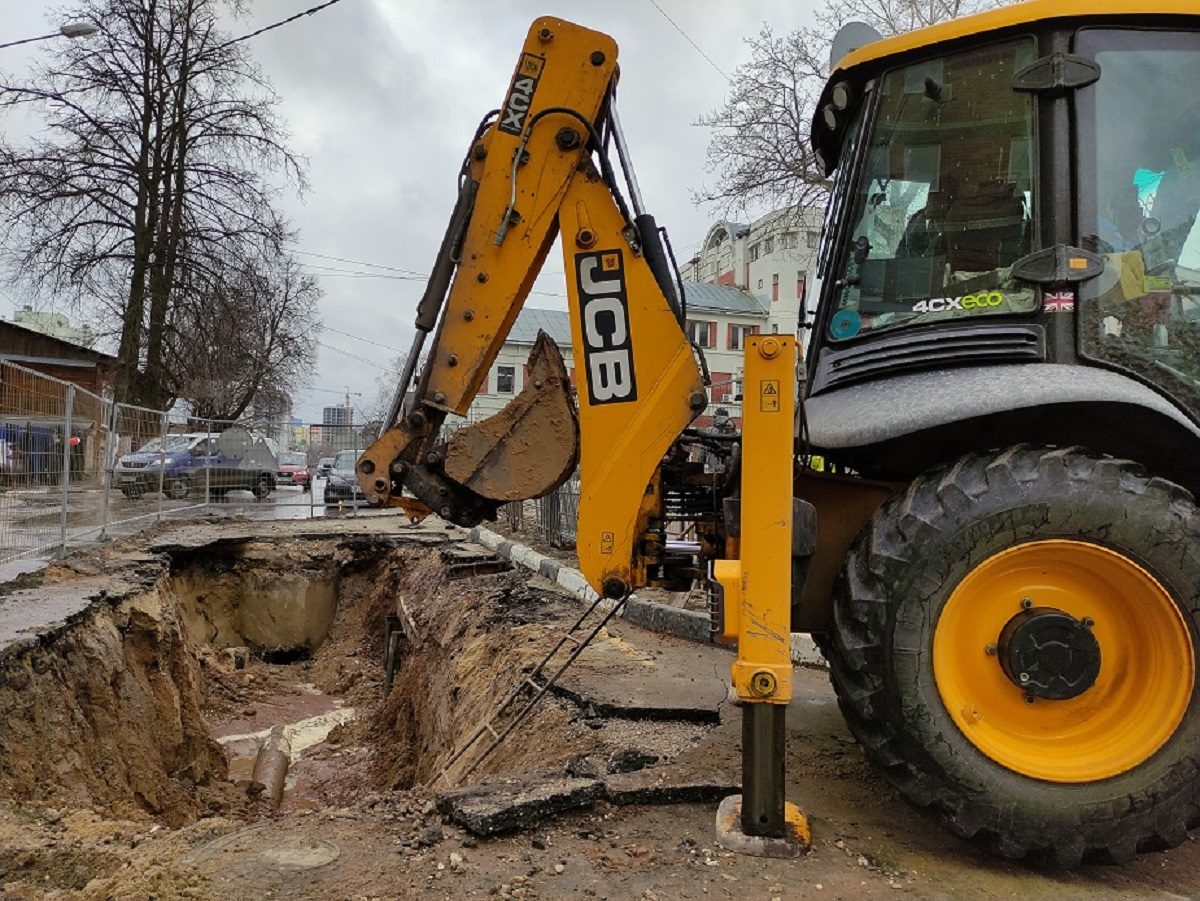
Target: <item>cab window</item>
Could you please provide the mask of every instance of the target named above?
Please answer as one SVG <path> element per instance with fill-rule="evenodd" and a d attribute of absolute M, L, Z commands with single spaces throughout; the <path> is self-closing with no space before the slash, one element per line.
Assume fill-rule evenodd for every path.
<path fill-rule="evenodd" d="M 1034 109 L 1031 95 L 1012 90 L 1013 74 L 1034 58 L 1034 42 L 1032 38 L 1002 43 L 894 70 L 880 79 L 878 107 L 866 141 L 864 167 L 853 195 L 840 272 L 841 286 L 830 325 L 831 337 L 839 341 L 873 331 L 960 317 L 1031 312 L 1038 306 L 1033 289 L 1013 283 L 1010 267 L 1033 248 Z"/>

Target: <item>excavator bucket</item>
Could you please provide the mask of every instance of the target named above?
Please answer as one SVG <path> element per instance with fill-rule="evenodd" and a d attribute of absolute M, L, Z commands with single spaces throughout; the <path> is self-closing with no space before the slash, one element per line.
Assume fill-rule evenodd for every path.
<path fill-rule="evenodd" d="M 501 502 L 524 500 L 548 494 L 567 480 L 577 466 L 579 453 L 579 431 L 577 414 L 565 365 L 560 351 L 546 333 L 539 332 L 529 359 L 524 389 L 502 410 L 482 422 L 457 430 L 447 443 L 444 469 L 447 476 L 485 498 Z"/>

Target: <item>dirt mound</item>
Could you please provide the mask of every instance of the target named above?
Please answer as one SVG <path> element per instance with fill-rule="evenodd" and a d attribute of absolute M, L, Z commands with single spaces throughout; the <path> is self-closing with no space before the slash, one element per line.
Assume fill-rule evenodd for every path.
<path fill-rule="evenodd" d="M 190 821 L 202 812 L 230 804 L 225 757 L 219 745 L 210 739 L 201 711 L 201 679 L 194 656 L 187 647 L 166 578 L 127 595 L 91 605 L 87 615 L 49 641 L 6 660 L 0 686 L 0 796 L 24 803 L 82 806 L 101 805 L 121 816 L 156 816 L 173 825 Z"/>
<path fill-rule="evenodd" d="M 508 573 L 466 580 L 451 580 L 438 555 L 399 550 L 389 562 L 390 572 L 379 579 L 382 589 L 368 604 L 375 622 L 402 605 L 411 631 L 402 646 L 402 661 L 389 697 L 366 723 L 366 741 L 375 747 L 374 772 L 378 788 L 385 790 L 424 784 L 436 778 L 452 752 L 476 730 L 540 660 L 552 643 L 554 630 L 568 628 L 571 610 L 563 603 L 547 606 L 546 596 L 527 589 L 528 574 Z M 579 709 L 549 696 L 480 768 L 473 777 L 506 769 L 561 765 L 580 751 L 587 729 L 578 723 Z M 538 607 L 538 616 L 521 615 L 523 607 Z"/>

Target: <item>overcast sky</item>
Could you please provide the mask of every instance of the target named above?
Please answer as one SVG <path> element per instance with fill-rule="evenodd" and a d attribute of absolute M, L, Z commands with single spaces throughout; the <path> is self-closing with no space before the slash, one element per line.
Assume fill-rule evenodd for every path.
<path fill-rule="evenodd" d="M 429 270 L 454 201 L 457 168 L 480 116 L 500 103 L 530 22 L 542 14 L 556 15 L 613 35 L 620 48 L 621 81 L 619 108 L 648 208 L 668 227 L 678 256 L 685 260 L 697 247 L 717 212 L 692 205 L 691 192 L 705 184 L 704 161 L 709 132 L 691 123 L 722 101 L 730 73 L 748 57 L 742 40 L 768 22 L 781 34 L 809 21 L 816 0 L 721 0 L 656 0 L 620 0 L 583 3 L 576 0 L 343 0 L 334 6 L 254 39 L 248 45 L 278 93 L 295 150 L 309 160 L 310 192 L 302 199 L 287 195 L 281 203 L 300 232 L 297 250 L 324 287 L 317 364 L 310 387 L 296 396 L 293 414 L 312 422 L 349 387 L 358 410 L 370 410 L 384 366 L 412 341 L 412 319 L 424 282 L 363 276 L 384 270 L 326 259 L 313 254 L 424 272 Z M 50 13 L 62 4 L 29 0 L 0 0 L 0 42 L 46 33 L 60 24 Z M 232 34 L 241 34 L 313 6 L 318 0 L 248 0 L 249 17 L 228 23 Z M 548 259 L 527 306 L 566 309 L 561 257 L 556 250 Z M 23 75 L 39 45 L 5 50 L 0 66 L 10 74 Z M 6 285 L 0 313 L 10 319 L 14 300 L 24 300 Z M 53 298 L 41 298 L 42 308 L 53 308 Z"/>

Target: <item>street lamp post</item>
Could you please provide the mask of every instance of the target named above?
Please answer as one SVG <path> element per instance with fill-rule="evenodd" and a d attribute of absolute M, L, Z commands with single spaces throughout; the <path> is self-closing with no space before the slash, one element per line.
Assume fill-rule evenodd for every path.
<path fill-rule="evenodd" d="M 73 22 L 62 25 L 58 31 L 43 35 L 5 43 L 0 43 L 0 49 L 60 37 L 65 37 L 73 39 L 87 37 L 98 33 L 99 27 L 87 22 Z"/>

